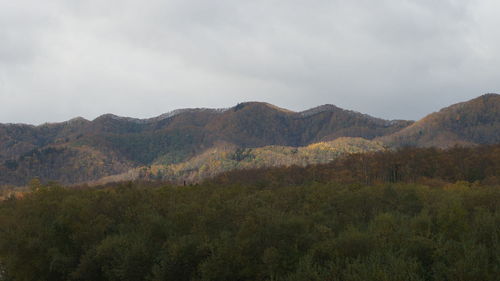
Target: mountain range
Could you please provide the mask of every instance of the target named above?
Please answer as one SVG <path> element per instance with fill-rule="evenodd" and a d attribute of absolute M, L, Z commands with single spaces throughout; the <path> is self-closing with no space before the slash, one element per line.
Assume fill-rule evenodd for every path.
<path fill-rule="evenodd" d="M 327 162 L 344 154 L 389 149 L 405 146 L 432 147 L 446 148 L 456 145 L 471 145 L 500 143 L 500 94 L 486 94 L 475 99 L 450 106 L 416 121 L 400 120 L 386 120 L 329 105 L 324 105 L 301 112 L 295 112 L 262 102 L 248 102 L 224 109 L 181 109 L 149 119 L 138 119 L 107 114 L 90 121 L 79 117 L 60 123 L 50 123 L 37 126 L 22 124 L 0 124 L 0 185 L 25 185 L 33 178 L 70 184 L 142 178 L 194 182 L 227 170 L 283 165 L 303 165 Z"/>

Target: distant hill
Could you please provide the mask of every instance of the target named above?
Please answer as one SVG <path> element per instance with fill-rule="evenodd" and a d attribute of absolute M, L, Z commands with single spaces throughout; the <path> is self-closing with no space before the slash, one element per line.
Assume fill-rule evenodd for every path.
<path fill-rule="evenodd" d="M 333 154 L 376 150 L 381 148 L 381 142 L 385 147 L 420 146 L 447 147 L 457 145 L 491 144 L 500 142 L 500 97 L 495 94 L 488 94 L 464 103 L 454 105 L 432 114 L 417 122 L 401 120 L 385 120 L 360 113 L 339 108 L 333 105 L 324 105 L 301 112 L 295 112 L 266 103 L 248 102 L 224 109 L 180 109 L 150 119 L 139 119 L 106 114 L 91 121 L 79 117 L 65 122 L 35 126 L 23 124 L 0 124 L 0 185 L 24 185 L 36 176 L 43 181 L 54 180 L 66 184 L 96 181 L 111 176 L 118 178 L 140 176 L 151 173 L 160 178 L 176 179 L 185 178 L 193 180 L 230 169 L 294 164 L 301 165 L 323 161 L 320 156 L 330 159 Z M 250 148 L 255 158 L 238 160 L 228 158 L 229 153 L 247 153 Z M 305 160 L 303 153 L 314 153 L 314 157 Z M 316 143 L 324 149 L 313 150 L 310 145 Z M 154 174 L 163 169 L 162 175 Z M 299 151 L 295 155 L 289 151 Z M 333 145 L 334 149 L 327 148 Z"/>
<path fill-rule="evenodd" d="M 145 180 L 162 180 L 181 184 L 184 182 L 189 183 L 200 182 L 204 179 L 213 177 L 227 171 L 235 170 L 285 166 L 304 166 L 315 164 L 327 163 L 336 159 L 340 156 L 347 154 L 381 151 L 386 149 L 381 143 L 360 138 L 353 138 L 343 137 L 333 141 L 316 143 L 303 147 L 275 146 L 267 146 L 256 148 L 240 148 L 228 143 L 221 143 L 190 159 L 181 163 L 166 165 L 154 165 L 136 168 L 119 175 L 109 176 L 94 182 L 94 184 L 104 184 L 110 182 L 115 182 L 140 179 Z"/>
<path fill-rule="evenodd" d="M 500 95 L 496 94 L 487 94 L 466 102 L 458 103 L 431 114 L 409 126 L 391 135 L 378 138 L 390 146 L 403 146 L 436 147 L 444 148 L 456 145 L 493 144 L 500 143 Z"/>
<path fill-rule="evenodd" d="M 0 184 L 26 184 L 32 177 L 39 177 L 44 180 L 56 180 L 66 184 L 99 179 L 104 176 L 123 173 L 134 167 L 163 164 L 167 165 L 183 162 L 204 152 L 220 143 L 226 143 L 242 148 L 253 148 L 274 145 L 299 147 L 318 142 L 334 140 L 341 137 L 360 137 L 369 139 L 390 134 L 410 125 L 411 121 L 389 121 L 328 105 L 301 112 L 294 112 L 265 103 L 255 102 L 248 102 L 226 109 L 191 109 L 177 110 L 151 119 L 136 119 L 107 114 L 90 121 L 79 117 L 65 122 L 36 126 L 21 124 L 0 124 Z"/>

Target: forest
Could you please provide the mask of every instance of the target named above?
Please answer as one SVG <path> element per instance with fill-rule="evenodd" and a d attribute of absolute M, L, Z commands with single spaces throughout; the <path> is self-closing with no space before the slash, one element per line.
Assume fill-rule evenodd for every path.
<path fill-rule="evenodd" d="M 164 182 L 125 182 L 96 187 L 67 187 L 54 183 L 32 182 L 32 191 L 0 201 L 0 280 L 135 280 L 344 280 L 498 280 L 500 271 L 500 145 L 467 147 L 456 147 L 446 150 L 431 148 L 404 148 L 400 150 L 349 155 L 327 164 L 233 171 L 195 185 L 177 186 Z"/>

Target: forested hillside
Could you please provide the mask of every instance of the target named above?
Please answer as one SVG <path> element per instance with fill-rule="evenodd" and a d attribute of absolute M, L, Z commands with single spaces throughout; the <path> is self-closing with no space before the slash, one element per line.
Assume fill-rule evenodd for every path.
<path fill-rule="evenodd" d="M 330 162 L 346 154 L 365 153 L 386 150 L 381 143 L 367 140 L 362 138 L 339 138 L 333 141 L 316 143 L 303 147 L 273 146 L 268 146 L 257 148 L 242 148 L 228 143 L 216 145 L 203 153 L 184 162 L 167 165 L 151 165 L 130 170 L 122 174 L 102 178 L 94 183 L 103 183 L 115 181 L 136 180 L 157 180 L 180 184 L 185 183 L 197 183 L 225 172 L 235 170 L 245 170 L 258 168 L 300 166 Z"/>
<path fill-rule="evenodd" d="M 0 280 L 177 280 L 345 280 L 399 281 L 404 280 L 497 280 L 500 275 L 500 211 L 499 146 L 490 146 L 444 150 L 422 148 L 354 155 L 323 165 L 231 172 L 198 185 L 176 187 L 159 183 L 137 183 L 112 184 L 95 188 L 66 188 L 55 185 L 32 184 L 33 191 L 18 198 L 11 197 L 0 204 Z"/>
<path fill-rule="evenodd" d="M 298 185 L 311 182 L 334 182 L 348 184 L 373 184 L 389 182 L 421 183 L 441 185 L 445 182 L 454 182 L 461 181 L 500 184 L 500 144 L 469 147 L 454 147 L 449 149 L 429 148 L 418 148 L 410 147 L 393 150 L 346 155 L 326 164 L 311 165 L 304 167 L 297 166 L 235 171 L 224 173 L 208 181 L 219 184 L 254 184 L 268 186 L 287 184 Z"/>
<path fill-rule="evenodd" d="M 470 101 L 456 104 L 429 115 L 404 129 L 389 136 L 380 138 L 390 146 L 408 146 L 439 147 L 443 148 L 458 145 L 491 144 L 495 144 L 500 143 L 500 95 L 496 94 L 487 94 Z"/>
<path fill-rule="evenodd" d="M 408 121 L 388 121 L 331 106 L 325 106 L 302 112 L 292 112 L 264 103 L 253 102 L 240 104 L 232 108 L 220 110 L 212 109 L 192 109 L 180 110 L 150 119 L 137 119 L 120 117 L 108 114 L 89 121 L 82 118 L 76 118 L 67 122 L 37 126 L 10 124 L 0 124 L 0 184 L 24 185 L 34 176 L 46 181 L 55 180 L 65 184 L 96 180 L 101 177 L 123 173 L 134 167 L 154 165 L 168 165 L 182 162 L 199 155 L 221 143 L 226 143 L 241 148 L 255 148 L 272 145 L 287 146 L 306 146 L 313 143 L 333 140 L 340 137 L 360 137 L 371 139 L 397 131 L 412 123 Z M 95 159 L 90 162 L 77 159 Z M 46 163 L 39 169 L 39 163 Z"/>
<path fill-rule="evenodd" d="M 341 152 L 348 152 L 354 147 L 360 148 L 356 137 L 375 142 L 365 146 L 369 152 L 382 143 L 388 149 L 407 146 L 428 147 L 451 147 L 455 145 L 470 146 L 481 144 L 494 144 L 500 142 L 500 95 L 488 94 L 469 101 L 453 105 L 418 121 L 385 120 L 329 105 L 325 105 L 301 112 L 294 112 L 265 103 L 254 102 L 242 103 L 228 109 L 191 109 L 179 110 L 150 119 L 134 119 L 107 114 L 90 121 L 78 117 L 66 122 L 36 126 L 17 124 L 0 124 L 0 185 L 25 185 L 33 178 L 40 178 L 43 182 L 56 181 L 65 184 L 88 182 L 101 182 L 105 180 L 152 177 L 177 181 L 196 181 L 233 168 L 250 168 L 283 165 L 322 163 L 324 159 L 333 159 Z M 318 143 L 317 147 L 330 142 L 349 138 L 355 142 L 343 141 L 346 146 L 335 151 L 329 148 L 312 150 L 306 146 Z M 316 151 L 310 159 L 300 153 L 288 153 L 295 151 Z M 233 159 L 228 157 L 237 150 L 242 154 Z M 230 148 L 227 154 L 221 146 Z M 245 159 L 238 159 L 248 154 Z"/>

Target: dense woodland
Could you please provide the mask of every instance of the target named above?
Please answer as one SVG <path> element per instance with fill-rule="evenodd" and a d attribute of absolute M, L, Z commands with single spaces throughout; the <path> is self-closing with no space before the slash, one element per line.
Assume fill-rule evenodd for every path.
<path fill-rule="evenodd" d="M 347 154 L 371 152 L 384 150 L 386 148 L 380 143 L 360 138 L 339 138 L 333 141 L 316 143 L 303 147 L 273 146 L 269 146 L 257 148 L 243 148 L 232 145 L 220 145 L 208 150 L 203 153 L 184 162 L 168 165 L 152 165 L 145 167 L 136 168 L 133 178 L 137 179 L 156 180 L 168 181 L 174 183 L 181 183 L 185 181 L 189 183 L 196 183 L 228 171 L 275 167 L 285 167 L 294 165 L 299 166 L 305 166 L 313 164 L 327 163 L 342 156 Z M 131 173 L 127 173 L 111 177 L 115 180 L 124 180 L 119 177 L 127 177 Z"/>
<path fill-rule="evenodd" d="M 376 152 L 348 154 L 327 164 L 310 165 L 305 167 L 295 166 L 233 171 L 219 175 L 210 181 L 220 184 L 238 183 L 243 184 L 252 184 L 264 186 L 278 186 L 286 184 L 292 184 L 297 185 L 318 182 L 326 183 L 330 182 L 350 184 L 368 184 L 403 182 L 410 183 L 421 183 L 433 185 L 442 185 L 448 182 L 464 181 L 473 182 L 491 183 L 496 184 L 500 183 L 500 144 L 469 147 L 461 147 L 457 146 L 449 149 L 404 147 L 396 150 L 374 151 Z"/>
<path fill-rule="evenodd" d="M 0 280 L 323 280 L 498 280 L 500 267 L 500 145 L 445 150 L 408 148 L 397 151 L 352 155 L 324 165 L 239 171 L 227 173 L 198 185 L 174 186 L 159 182 L 134 182 L 108 185 L 96 188 L 68 188 L 52 184 L 41 185 L 37 180 L 32 182 L 32 191 L 20 198 L 12 197 L 0 203 Z"/>

